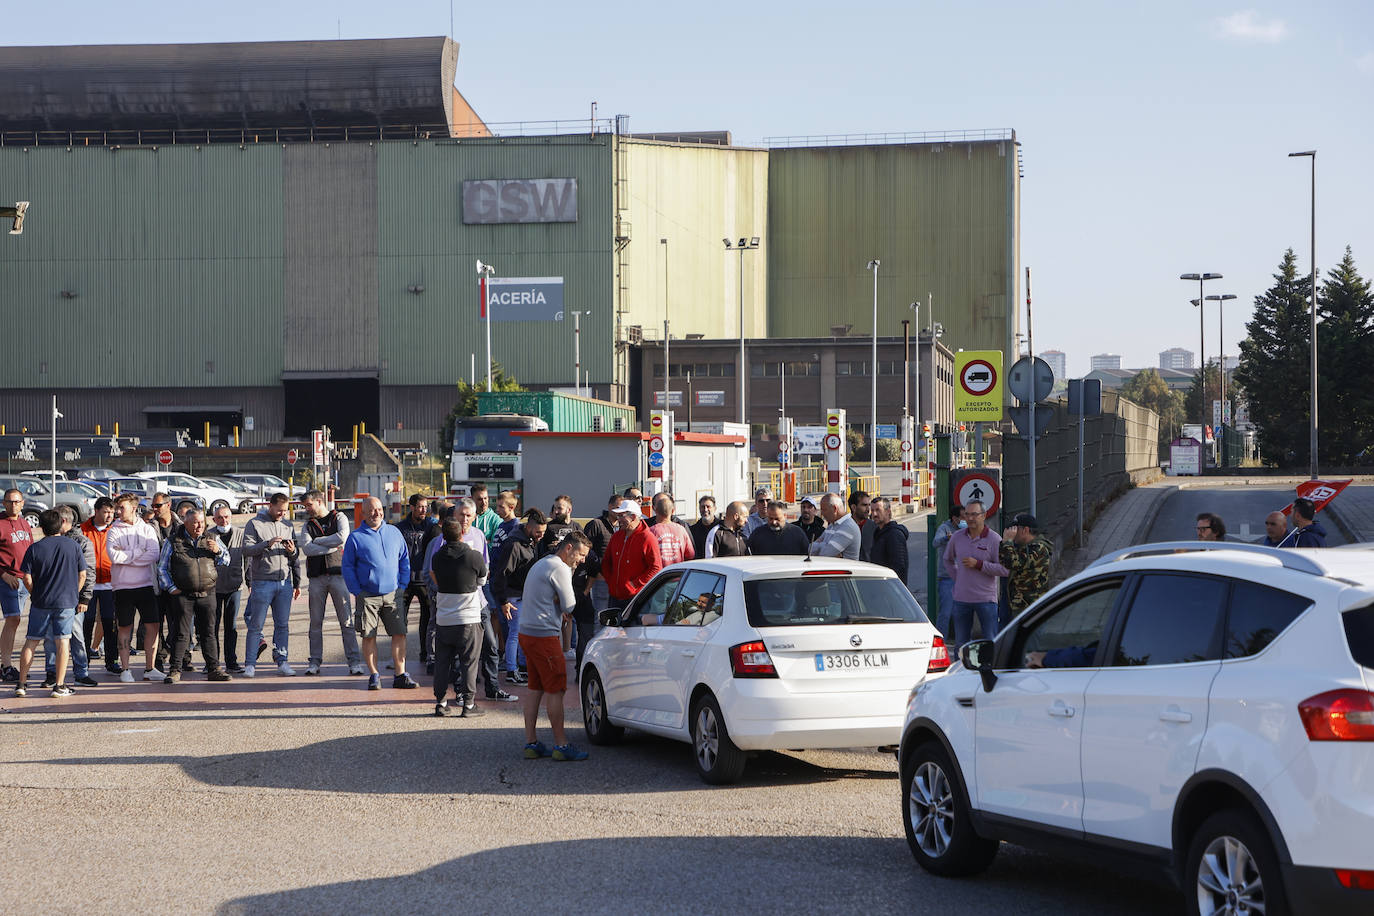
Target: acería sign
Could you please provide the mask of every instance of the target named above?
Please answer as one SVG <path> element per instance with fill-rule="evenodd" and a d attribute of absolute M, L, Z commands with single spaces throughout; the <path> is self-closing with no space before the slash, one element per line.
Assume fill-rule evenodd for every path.
<path fill-rule="evenodd" d="M 564 282 L 562 277 L 542 277 L 538 278 L 491 278 L 486 281 L 487 306 L 493 321 L 562 321 L 564 297 Z"/>
<path fill-rule="evenodd" d="M 577 180 L 573 178 L 543 178 L 539 179 L 503 179 L 471 180 L 462 182 L 462 200 L 463 220 L 464 224 L 498 224 L 523 223 L 577 222 Z"/>

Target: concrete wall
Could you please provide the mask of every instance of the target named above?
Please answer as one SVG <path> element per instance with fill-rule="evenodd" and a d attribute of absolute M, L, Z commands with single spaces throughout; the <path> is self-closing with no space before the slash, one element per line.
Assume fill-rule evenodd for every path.
<path fill-rule="evenodd" d="M 575 513 L 580 517 L 589 517 L 603 510 L 611 491 L 623 491 L 629 484 L 639 485 L 645 473 L 646 444 L 638 435 L 578 436 L 572 437 L 529 435 L 521 437 L 521 452 L 524 480 L 523 505 L 547 509 L 558 494 L 566 494 L 572 497 Z"/>

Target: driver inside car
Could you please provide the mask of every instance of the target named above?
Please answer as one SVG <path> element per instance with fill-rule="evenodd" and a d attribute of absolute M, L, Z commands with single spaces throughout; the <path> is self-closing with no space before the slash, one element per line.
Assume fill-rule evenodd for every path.
<path fill-rule="evenodd" d="M 1025 667 L 1030 668 L 1072 668 L 1093 667 L 1098 644 L 1094 642 L 1084 646 L 1073 646 L 1045 651 L 1030 651 L 1025 654 Z"/>

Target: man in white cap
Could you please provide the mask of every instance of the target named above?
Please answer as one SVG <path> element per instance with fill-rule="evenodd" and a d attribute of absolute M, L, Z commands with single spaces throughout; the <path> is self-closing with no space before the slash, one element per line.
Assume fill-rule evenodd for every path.
<path fill-rule="evenodd" d="M 806 496 L 801 500 L 798 520 L 796 524 L 807 534 L 808 542 L 813 543 L 820 538 L 826 528 L 826 524 L 819 514 L 820 502 L 816 496 Z"/>
<path fill-rule="evenodd" d="M 609 607 L 624 608 L 639 590 L 651 580 L 663 566 L 658 541 L 650 535 L 642 516 L 639 504 L 629 499 L 624 499 L 614 511 L 617 529 L 611 540 L 602 564 L 602 574 L 606 579 L 609 595 Z"/>

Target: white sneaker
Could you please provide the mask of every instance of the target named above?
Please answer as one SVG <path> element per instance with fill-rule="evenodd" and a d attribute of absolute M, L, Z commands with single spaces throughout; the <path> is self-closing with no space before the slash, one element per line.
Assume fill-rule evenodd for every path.
<path fill-rule="evenodd" d="M 161 681 L 166 677 L 165 673 L 154 667 L 146 670 L 142 680 L 149 681 Z"/>
<path fill-rule="evenodd" d="M 121 673 L 119 677 L 120 681 L 126 683 L 132 683 L 136 681 L 130 670 L 126 668 Z"/>
<path fill-rule="evenodd" d="M 308 667 L 305 673 L 312 676 L 318 676 L 320 673 L 320 665 L 313 663 L 311 663 Z"/>
<path fill-rule="evenodd" d="M 350 675 L 362 675 L 368 672 L 361 663 L 350 665 L 349 672 Z"/>
<path fill-rule="evenodd" d="M 291 677 L 296 675 L 295 671 L 287 662 L 282 662 L 278 667 L 278 672 L 280 676 Z"/>
<path fill-rule="evenodd" d="M 242 673 L 242 677 L 249 678 L 255 678 L 255 665 L 250 663 L 245 665 Z"/>

